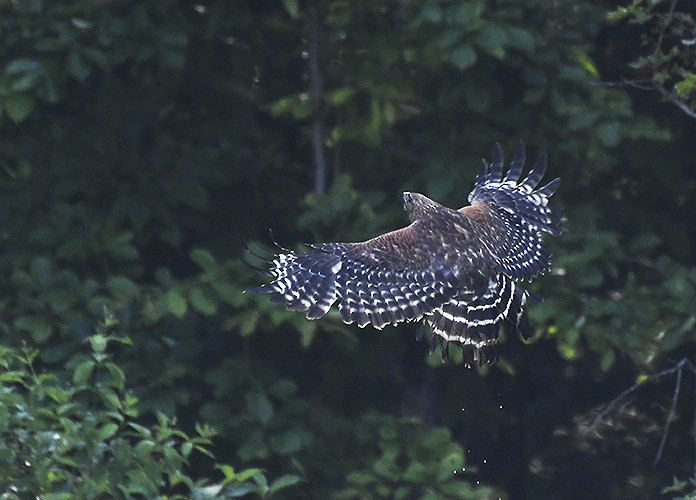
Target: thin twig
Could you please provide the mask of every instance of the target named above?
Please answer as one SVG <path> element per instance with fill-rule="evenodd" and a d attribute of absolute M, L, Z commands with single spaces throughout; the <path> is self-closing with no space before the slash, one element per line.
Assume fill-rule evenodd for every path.
<path fill-rule="evenodd" d="M 674 366 L 661 372 L 649 376 L 625 390 L 606 405 L 604 409 L 593 419 L 592 423 L 589 427 L 589 429 L 594 429 L 602 419 L 612 411 L 618 403 L 623 401 L 628 396 L 647 383 L 670 375 L 683 369 L 696 373 L 696 370 L 690 360 L 684 358 Z"/>
<path fill-rule="evenodd" d="M 686 114 L 690 117 L 696 119 L 696 112 L 688 107 L 688 105 L 677 96 L 673 94 L 668 92 L 664 89 L 658 89 L 662 94 L 664 96 Z"/>
<path fill-rule="evenodd" d="M 593 85 L 600 87 L 631 87 L 636 88 L 642 90 L 655 90 L 654 83 L 650 80 L 630 80 L 624 78 L 620 80 L 606 81 L 602 81 L 592 82 Z"/>
<path fill-rule="evenodd" d="M 665 18 L 666 21 L 658 37 L 658 40 L 654 50 L 653 55 L 657 55 L 660 52 L 664 37 L 665 32 L 672 19 L 673 13 L 677 4 L 678 0 L 672 0 L 669 10 Z"/>
<path fill-rule="evenodd" d="M 653 82 L 646 80 L 633 80 L 623 79 L 619 81 L 611 81 L 595 82 L 594 85 L 602 87 L 631 87 L 641 90 L 658 92 L 662 97 L 680 109 L 684 113 L 691 118 L 696 119 L 696 111 L 692 110 L 681 98 L 663 87 Z"/>
<path fill-rule="evenodd" d="M 668 414 L 665 426 L 658 449 L 653 465 L 655 465 L 660 461 L 671 424 L 675 417 L 676 407 L 680 389 L 683 370 L 680 368 L 677 373 L 674 391 L 670 410 Z"/>

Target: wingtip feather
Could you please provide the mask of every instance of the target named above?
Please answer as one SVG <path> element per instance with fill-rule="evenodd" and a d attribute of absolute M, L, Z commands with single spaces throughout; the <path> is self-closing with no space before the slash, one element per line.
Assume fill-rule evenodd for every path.
<path fill-rule="evenodd" d="M 521 176 L 522 172 L 526 159 L 526 146 L 523 140 L 519 142 L 512 160 L 510 164 L 508 172 L 504 180 L 506 182 L 517 182 Z"/>

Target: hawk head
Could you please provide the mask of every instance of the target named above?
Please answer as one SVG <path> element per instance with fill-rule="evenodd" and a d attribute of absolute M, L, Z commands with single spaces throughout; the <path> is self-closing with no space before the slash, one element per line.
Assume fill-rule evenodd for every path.
<path fill-rule="evenodd" d="M 411 222 L 431 216 L 447 208 L 424 195 L 419 193 L 405 192 L 403 194 L 404 210 L 406 211 Z"/>

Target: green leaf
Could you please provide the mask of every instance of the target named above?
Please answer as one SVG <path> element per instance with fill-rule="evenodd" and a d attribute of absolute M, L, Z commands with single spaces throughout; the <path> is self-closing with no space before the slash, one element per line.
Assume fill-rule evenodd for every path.
<path fill-rule="evenodd" d="M 269 455 L 269 449 L 265 442 L 262 432 L 259 430 L 254 430 L 246 436 L 246 438 L 242 445 L 237 448 L 237 455 L 244 461 L 248 461 L 257 458 L 267 458 Z"/>
<path fill-rule="evenodd" d="M 99 354 L 103 354 L 107 347 L 108 343 L 108 339 L 105 335 L 101 334 L 96 334 L 89 337 L 90 346 L 95 353 Z"/>
<path fill-rule="evenodd" d="M 221 471 L 225 479 L 231 479 L 229 480 L 235 479 L 236 475 L 233 467 L 227 464 L 217 464 L 217 469 Z"/>
<path fill-rule="evenodd" d="M 621 135 L 621 124 L 617 121 L 611 121 L 600 124 L 596 129 L 596 132 L 599 139 L 605 146 L 610 147 L 616 146 L 619 142 Z"/>
<path fill-rule="evenodd" d="M 375 482 L 376 478 L 373 474 L 363 471 L 354 471 L 347 474 L 346 479 L 348 481 L 360 485 L 367 485 Z"/>
<path fill-rule="evenodd" d="M 283 0 L 283 4 L 286 11 L 293 20 L 299 18 L 300 13 L 299 2 L 298 0 Z"/>
<path fill-rule="evenodd" d="M 270 394 L 279 399 L 284 400 L 288 399 L 297 393 L 297 384 L 291 380 L 285 379 L 279 379 L 270 386 L 268 390 Z"/>
<path fill-rule="evenodd" d="M 35 88 L 41 79 L 41 75 L 38 73 L 26 73 L 13 80 L 11 86 L 11 90 L 15 93 L 19 93 L 31 90 Z"/>
<path fill-rule="evenodd" d="M 464 465 L 464 457 L 461 449 L 458 448 L 453 450 L 444 457 L 441 460 L 438 466 L 438 479 L 443 480 L 450 478 L 455 471 L 460 470 Z"/>
<path fill-rule="evenodd" d="M 615 355 L 613 349 L 607 348 L 601 352 L 600 359 L 600 366 L 603 372 L 607 372 L 613 365 L 615 360 Z"/>
<path fill-rule="evenodd" d="M 452 51 L 450 54 L 449 59 L 452 64 L 460 70 L 464 70 L 472 66 L 476 62 L 477 58 L 476 52 L 471 45 L 465 44 Z"/>
<path fill-rule="evenodd" d="M 296 119 L 300 120 L 308 117 L 312 111 L 312 107 L 308 99 L 303 96 L 296 95 L 292 95 L 279 99 L 271 105 L 270 111 L 272 115 L 277 116 L 284 114 L 290 114 Z"/>
<path fill-rule="evenodd" d="M 201 269 L 205 270 L 209 270 L 217 266 L 216 260 L 208 250 L 201 248 L 195 248 L 190 251 L 189 256 Z"/>
<path fill-rule="evenodd" d="M 256 468 L 249 468 L 251 469 L 246 469 L 239 472 L 234 475 L 234 479 L 238 481 L 245 481 L 263 475 L 263 470 Z"/>
<path fill-rule="evenodd" d="M 69 72 L 71 76 L 80 81 L 84 81 L 91 73 L 91 69 L 83 60 L 79 54 L 75 52 L 72 52 L 68 55 L 67 62 L 68 73 Z"/>
<path fill-rule="evenodd" d="M 4 405 L 0 405 L 0 431 L 5 432 L 8 430 L 10 422 L 10 417 L 8 408 Z"/>
<path fill-rule="evenodd" d="M 111 376 L 110 386 L 111 385 L 119 389 L 123 389 L 125 385 L 126 377 L 124 372 L 119 366 L 112 362 L 108 362 L 104 365 Z"/>
<path fill-rule="evenodd" d="M 355 95 L 356 91 L 353 87 L 341 87 L 326 92 L 324 96 L 325 100 L 330 104 L 334 106 L 338 106 L 344 104 L 348 101 Z"/>
<path fill-rule="evenodd" d="M 606 15 L 607 20 L 617 22 L 629 16 L 632 11 L 629 7 L 622 6 L 615 9 L 617 10 L 607 12 Z"/>
<path fill-rule="evenodd" d="M 436 5 L 431 4 L 425 6 L 421 12 L 420 16 L 429 23 L 436 24 L 440 23 L 442 19 L 442 10 Z"/>
<path fill-rule="evenodd" d="M 9 96 L 5 99 L 4 106 L 5 110 L 12 121 L 16 123 L 19 123 L 23 121 L 30 115 L 33 110 L 35 105 L 35 98 L 27 93 L 21 93 Z"/>
<path fill-rule="evenodd" d="M 629 246 L 630 252 L 641 253 L 649 252 L 653 250 L 662 243 L 662 239 L 653 232 L 643 231 L 632 240 Z"/>
<path fill-rule="evenodd" d="M 567 123 L 567 126 L 570 131 L 577 131 L 588 127 L 594 124 L 599 117 L 599 112 L 595 111 L 580 111 L 570 116 Z"/>
<path fill-rule="evenodd" d="M 189 291 L 189 298 L 194 309 L 206 316 L 213 316 L 217 311 L 217 303 L 208 296 L 201 288 L 195 287 Z"/>
<path fill-rule="evenodd" d="M 64 290 L 52 290 L 45 293 L 45 300 L 52 311 L 60 315 L 61 315 L 71 310 L 71 308 L 75 306 L 78 300 L 74 294 Z"/>
<path fill-rule="evenodd" d="M 569 361 L 573 361 L 575 359 L 579 356 L 579 352 L 574 345 L 564 344 L 558 344 L 558 350 L 562 357 Z"/>
<path fill-rule="evenodd" d="M 493 56 L 501 60 L 505 55 L 505 49 L 504 47 L 507 41 L 507 36 L 506 31 L 504 28 L 491 23 L 487 23 L 482 26 L 477 35 L 476 39 L 479 47 Z"/>
<path fill-rule="evenodd" d="M 290 455 L 299 451 L 302 446 L 302 441 L 297 432 L 291 431 L 290 430 L 279 434 L 274 435 L 269 438 L 272 449 L 280 455 Z"/>
<path fill-rule="evenodd" d="M 166 306 L 169 313 L 180 319 L 186 315 L 188 309 L 188 305 L 184 297 L 177 289 L 171 288 L 166 292 L 165 296 Z"/>
<path fill-rule="evenodd" d="M 93 371 L 95 364 L 94 360 L 86 360 L 75 367 L 73 374 L 73 381 L 78 385 L 86 385 Z"/>
<path fill-rule="evenodd" d="M 210 283 L 212 287 L 222 300 L 233 306 L 238 307 L 242 304 L 245 299 L 243 291 L 240 287 L 224 281 L 215 280 Z"/>
<path fill-rule="evenodd" d="M 30 270 L 32 275 L 36 280 L 39 283 L 44 287 L 48 285 L 52 274 L 52 263 L 50 259 L 43 257 L 37 257 L 31 260 L 30 266 Z"/>
<path fill-rule="evenodd" d="M 114 423 L 107 423 L 100 428 L 97 433 L 97 438 L 101 441 L 107 440 L 115 435 L 118 430 L 118 425 Z"/>
<path fill-rule="evenodd" d="M 533 35 L 525 29 L 513 27 L 507 30 L 507 41 L 508 45 L 526 53 L 529 53 L 533 51 L 535 47 L 535 41 Z"/>
<path fill-rule="evenodd" d="M 41 70 L 41 64 L 37 60 L 21 58 L 13 60 L 6 65 L 5 69 L 5 73 L 11 75 L 16 75 L 24 73 L 32 73 Z"/>
<path fill-rule="evenodd" d="M 156 446 L 155 442 L 149 439 L 145 439 L 140 441 L 139 441 L 134 450 L 136 455 L 142 459 L 148 456 Z"/>
<path fill-rule="evenodd" d="M 188 457 L 191 453 L 193 449 L 193 443 L 189 441 L 185 442 L 181 445 L 181 453 L 184 457 Z"/>
<path fill-rule="evenodd" d="M 152 436 L 152 433 L 148 428 L 136 423 L 132 422 L 131 421 L 128 425 L 140 435 L 148 438 Z"/>
<path fill-rule="evenodd" d="M 102 388 L 100 394 L 104 400 L 117 409 L 121 409 L 123 405 L 119 397 L 112 389 Z"/>
<path fill-rule="evenodd" d="M 579 275 L 577 282 L 579 286 L 589 288 L 595 288 L 600 286 L 604 282 L 604 277 L 601 271 L 595 267 L 588 267 L 583 273 Z"/>
<path fill-rule="evenodd" d="M 84 19 L 76 18 L 72 18 L 71 20 L 71 24 L 78 29 L 82 31 L 88 30 L 88 29 L 92 28 L 93 24 L 93 23 Z"/>
<path fill-rule="evenodd" d="M 685 75 L 684 79 L 676 83 L 674 87 L 676 92 L 683 97 L 687 97 L 693 92 L 696 87 L 696 74 L 692 73 L 689 73 Z"/>
<path fill-rule="evenodd" d="M 139 287 L 132 281 L 128 278 L 124 276 L 113 276 L 107 280 L 107 288 L 112 295 L 113 296 L 118 299 L 131 299 L 137 297 L 140 291 Z"/>
<path fill-rule="evenodd" d="M 372 467 L 375 473 L 380 476 L 389 480 L 396 481 L 399 477 L 400 470 L 391 458 L 383 456 L 375 461 Z"/>
<path fill-rule="evenodd" d="M 51 333 L 52 329 L 48 322 L 46 322 L 43 318 L 32 316 L 20 316 L 13 321 L 13 326 L 19 330 L 25 331 L 29 333 L 34 341 L 38 343 L 43 343 L 47 340 Z"/>
<path fill-rule="evenodd" d="M 36 40 L 33 45 L 35 49 L 39 52 L 64 52 L 67 45 L 68 45 L 68 41 L 59 37 L 48 37 Z"/>
<path fill-rule="evenodd" d="M 292 486 L 302 481 L 301 477 L 296 475 L 290 474 L 286 474 L 281 476 L 277 479 L 272 482 L 269 489 L 269 493 L 272 494 Z"/>
<path fill-rule="evenodd" d="M 415 483 L 420 483 L 425 481 L 428 477 L 428 470 L 422 463 L 418 462 L 412 462 L 406 469 L 403 476 L 403 480 Z"/>
<path fill-rule="evenodd" d="M 577 58 L 578 62 L 581 66 L 586 71 L 593 77 L 598 78 L 600 74 L 598 69 L 594 62 L 589 55 L 583 52 L 579 54 Z"/>
<path fill-rule="evenodd" d="M 264 425 L 270 422 L 274 414 L 273 406 L 271 402 L 263 393 L 257 392 L 247 393 L 245 398 L 247 411 L 256 420 Z"/>

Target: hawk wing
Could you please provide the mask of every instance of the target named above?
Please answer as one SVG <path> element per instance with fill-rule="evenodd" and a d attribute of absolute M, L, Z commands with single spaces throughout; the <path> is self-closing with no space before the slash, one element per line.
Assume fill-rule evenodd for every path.
<path fill-rule="evenodd" d="M 477 204 L 485 204 L 490 210 L 490 226 L 494 231 L 488 234 L 495 261 L 496 269 L 515 279 L 530 279 L 547 269 L 550 263 L 551 253 L 541 240 L 541 231 L 557 236 L 561 232 L 560 213 L 557 209 L 548 206 L 549 198 L 554 194 L 560 183 L 559 177 L 540 188 L 536 188 L 547 169 L 547 155 L 542 153 L 527 176 L 519 182 L 525 162 L 525 144 L 520 142 L 507 173 L 503 179 L 503 157 L 500 145 L 496 144 L 490 165 L 484 160 L 469 199 L 472 205 L 459 210 L 465 213 Z"/>
<path fill-rule="evenodd" d="M 486 283 L 479 276 L 463 274 L 460 264 L 464 254 L 461 237 L 449 242 L 442 231 L 443 219 L 417 220 L 407 227 L 358 243 L 324 243 L 311 245 L 314 250 L 300 253 L 291 251 L 275 255 L 266 273 L 274 278 L 272 282 L 248 291 L 277 294 L 272 301 L 284 304 L 288 309 L 306 312 L 307 319 L 316 319 L 326 314 L 336 301 L 340 301 L 338 307 L 346 324 L 356 322 L 360 328 L 370 324 L 379 330 L 388 324 L 397 324 L 404 321 L 417 321 L 439 309 L 465 288 L 482 288 Z M 463 220 L 467 218 L 453 210 L 445 209 L 451 212 L 449 216 Z M 482 257 L 475 252 L 469 258 L 472 262 Z"/>

